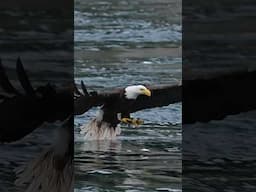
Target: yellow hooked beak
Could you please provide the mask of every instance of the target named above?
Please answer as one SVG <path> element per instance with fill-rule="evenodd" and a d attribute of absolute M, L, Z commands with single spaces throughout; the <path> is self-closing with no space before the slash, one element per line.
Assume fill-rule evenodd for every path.
<path fill-rule="evenodd" d="M 151 91 L 149 89 L 145 89 L 142 91 L 142 95 L 143 94 L 150 97 L 151 95 Z"/>

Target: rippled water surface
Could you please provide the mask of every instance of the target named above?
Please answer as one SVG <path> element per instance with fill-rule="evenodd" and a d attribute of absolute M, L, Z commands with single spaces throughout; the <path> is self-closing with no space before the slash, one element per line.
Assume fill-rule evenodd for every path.
<path fill-rule="evenodd" d="M 121 87 L 133 84 L 168 84 L 177 83 L 181 78 L 181 27 L 180 23 L 181 1 L 177 0 L 165 0 L 155 1 L 151 0 L 127 1 L 111 0 L 107 1 L 75 0 L 75 75 L 77 84 L 83 79 L 90 90 L 108 90 L 114 87 Z M 122 132 L 116 141 L 106 141 L 98 142 L 85 140 L 79 133 L 79 126 L 90 121 L 96 115 L 97 107 L 84 114 L 75 118 L 75 168 L 76 174 L 75 187 L 76 191 L 155 191 L 181 191 L 181 104 L 177 103 L 165 107 L 145 110 L 132 114 L 134 117 L 144 119 L 146 123 L 138 128 L 122 126 Z"/>

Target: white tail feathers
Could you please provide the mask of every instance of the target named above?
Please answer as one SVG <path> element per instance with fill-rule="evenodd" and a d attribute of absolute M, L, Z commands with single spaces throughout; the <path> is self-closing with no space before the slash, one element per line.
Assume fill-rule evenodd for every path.
<path fill-rule="evenodd" d="M 86 140 L 112 140 L 116 139 L 116 135 L 120 135 L 121 131 L 120 126 L 115 127 L 111 127 L 109 123 L 103 121 L 99 121 L 98 118 L 95 118 L 87 124 L 82 126 L 81 129 L 80 133 L 83 134 Z"/>
<path fill-rule="evenodd" d="M 17 169 L 16 170 L 17 179 L 15 183 L 18 186 L 23 186 L 26 188 L 25 192 L 73 192 L 74 173 L 73 166 L 73 126 L 72 119 L 56 130 L 56 135 L 53 145 L 42 153 L 41 152 L 40 156 L 30 162 L 26 165 Z"/>
<path fill-rule="evenodd" d="M 50 149 L 42 153 L 40 157 L 34 160 L 27 165 L 16 169 L 16 174 L 18 178 L 15 183 L 18 186 L 22 186 L 26 187 L 26 192 L 69 192 L 73 191 L 73 166 L 71 158 L 70 159 L 66 159 L 55 155 L 54 150 Z"/>

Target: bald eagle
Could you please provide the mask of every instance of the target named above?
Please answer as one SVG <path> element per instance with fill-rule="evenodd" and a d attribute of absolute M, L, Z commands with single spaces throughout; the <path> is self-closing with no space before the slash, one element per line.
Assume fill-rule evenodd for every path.
<path fill-rule="evenodd" d="M 66 192 L 73 191 L 74 172 L 73 168 L 74 132 L 73 115 L 79 115 L 84 113 L 93 107 L 102 106 L 95 125 L 101 128 L 105 125 L 108 129 L 104 130 L 117 130 L 116 128 L 120 121 L 133 124 L 141 122 L 130 118 L 130 113 L 147 108 L 157 107 L 180 101 L 181 85 L 153 86 L 130 86 L 125 89 L 115 89 L 109 92 L 88 92 L 83 82 L 81 84 L 82 91 L 79 91 L 76 86 L 73 86 L 59 89 L 53 85 L 48 84 L 33 88 L 24 69 L 20 59 L 18 59 L 16 65 L 16 69 L 18 80 L 24 90 L 17 90 L 10 81 L 0 59 L 0 87 L 2 91 L 0 94 L 0 143 L 8 143 L 21 140 L 32 132 L 46 122 L 51 123 L 58 121 L 63 122 L 63 126 L 59 127 L 56 131 L 56 136 L 51 146 L 44 151 L 25 166 L 17 169 L 17 176 L 16 185 L 25 185 L 27 188 L 26 192 L 39 191 L 59 191 Z M 113 133 L 111 136 L 116 134 L 116 131 L 112 131 Z"/>
<path fill-rule="evenodd" d="M 165 106 L 166 105 L 180 101 L 181 87 L 176 85 L 154 86 L 134 85 L 121 89 L 117 89 L 111 92 L 105 92 L 101 93 L 93 92 L 89 94 L 82 81 L 81 83 L 82 91 L 76 89 L 76 94 L 78 98 L 76 98 L 75 107 L 75 114 L 82 114 L 86 110 L 92 107 L 97 106 L 101 106 L 96 117 L 92 119 L 89 123 L 82 126 L 80 133 L 83 134 L 86 140 L 92 140 L 115 139 L 116 136 L 120 134 L 120 123 L 128 124 L 134 126 L 138 126 L 144 122 L 140 119 L 131 118 L 130 114 L 134 112 L 148 108 Z"/>
<path fill-rule="evenodd" d="M 31 85 L 27 76 L 24 70 L 20 59 L 18 59 L 16 68 L 19 81 L 24 90 L 23 92 L 17 90 L 11 83 L 0 61 L 0 86 L 5 93 L 0 93 L 0 143 L 14 142 L 20 140 L 27 135 L 31 133 L 45 122 L 52 123 L 56 121 L 63 121 L 63 127 L 59 130 L 65 132 L 57 132 L 59 144 L 65 143 L 64 148 L 59 148 L 58 142 L 42 153 L 39 158 L 35 158 L 24 170 L 19 170 L 19 176 L 18 183 L 27 183 L 31 191 L 72 191 L 73 173 L 73 119 L 73 115 L 79 115 L 83 114 L 93 107 L 101 107 L 97 120 L 99 124 L 105 122 L 108 128 L 115 127 L 122 121 L 133 124 L 140 123 L 129 117 L 130 113 L 149 108 L 164 106 L 181 101 L 181 85 L 166 85 L 144 86 L 150 93 L 139 93 L 136 99 L 130 100 L 124 96 L 134 95 L 125 93 L 125 90 L 131 90 L 131 87 L 126 89 L 115 89 L 110 91 L 98 92 L 94 91 L 88 92 L 83 82 L 81 82 L 81 90 L 74 86 L 63 89 L 59 89 L 52 85 L 48 84 L 34 89 Z M 182 112 L 187 116 L 183 119 L 183 123 L 193 123 L 197 121 L 209 121 L 215 119 L 222 119 L 227 115 L 255 109 L 255 94 L 251 91 L 253 82 L 256 82 L 256 71 L 250 72 L 236 73 L 204 80 L 188 80 L 183 82 L 183 104 L 186 106 Z M 211 109 L 211 113 L 204 113 L 209 110 L 209 106 Z M 44 188 L 40 187 L 42 182 L 44 182 Z M 21 177 L 31 179 L 25 180 Z M 65 189 L 61 188 L 65 185 Z"/>
<path fill-rule="evenodd" d="M 81 134 L 84 134 L 86 139 L 91 140 L 114 139 L 121 131 L 119 126 L 118 126 L 121 122 L 134 125 L 138 125 L 143 122 L 138 119 L 134 119 L 130 117 L 129 111 L 139 95 L 144 95 L 150 97 L 151 95 L 151 91 L 143 85 L 135 85 L 131 86 L 127 86 L 124 90 L 120 91 L 120 95 L 114 95 L 108 98 L 101 107 L 96 117 L 90 123 L 85 125 L 81 127 Z"/>

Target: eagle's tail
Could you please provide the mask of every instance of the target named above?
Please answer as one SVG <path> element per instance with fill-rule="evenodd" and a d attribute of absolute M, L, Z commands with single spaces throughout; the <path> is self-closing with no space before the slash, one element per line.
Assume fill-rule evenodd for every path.
<path fill-rule="evenodd" d="M 26 188 L 26 192 L 69 192 L 73 191 L 72 186 L 73 168 L 71 162 L 64 165 L 58 165 L 62 163 L 61 160 L 56 157 L 53 150 L 49 150 L 44 152 L 40 157 L 41 158 L 36 159 L 30 163 L 26 166 L 21 167 L 16 170 L 16 174 L 18 178 L 14 183 L 18 186 L 22 186 Z"/>
<path fill-rule="evenodd" d="M 114 140 L 118 134 L 119 136 L 121 132 L 120 126 L 112 127 L 111 126 L 109 123 L 103 121 L 99 121 L 98 118 L 95 118 L 92 120 L 87 124 L 83 125 L 80 129 L 81 129 L 80 133 L 83 134 L 86 140 Z"/>
<path fill-rule="evenodd" d="M 64 127 L 62 127 L 58 134 L 56 139 L 57 141 L 54 145 L 42 153 L 40 154 L 39 158 L 34 159 L 28 164 L 17 169 L 16 170 L 17 179 L 14 183 L 18 186 L 25 187 L 27 192 L 69 192 L 73 191 L 73 184 L 74 178 L 73 171 L 73 146 L 72 139 L 73 135 L 70 134 L 71 130 Z"/>

